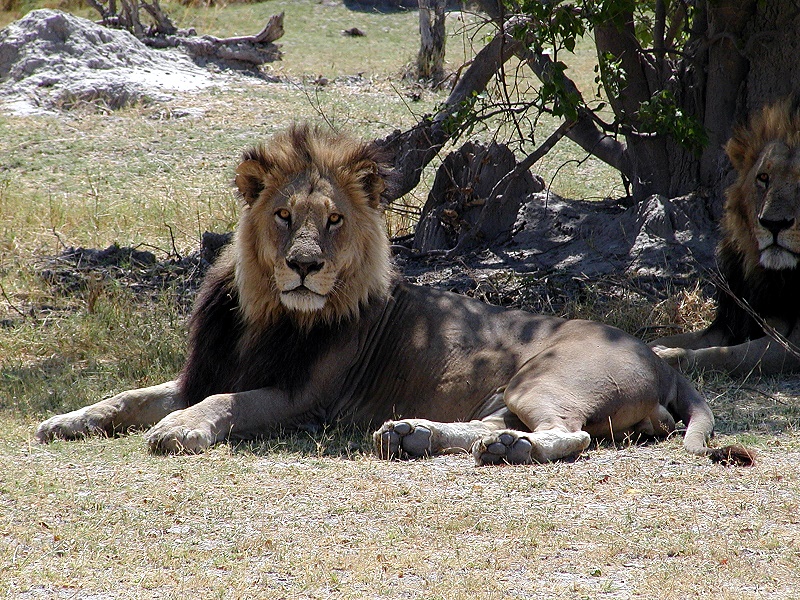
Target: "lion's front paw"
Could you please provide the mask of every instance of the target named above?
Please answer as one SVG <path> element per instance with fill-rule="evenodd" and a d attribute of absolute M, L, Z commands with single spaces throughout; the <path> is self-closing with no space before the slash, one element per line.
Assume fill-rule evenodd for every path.
<path fill-rule="evenodd" d="M 198 423 L 189 418 L 186 410 L 178 410 L 164 418 L 145 433 L 145 439 L 151 452 L 156 453 L 187 453 L 192 454 L 202 452 L 216 443 L 217 439 L 210 427 L 203 423 Z"/>
<path fill-rule="evenodd" d="M 533 443 L 518 432 L 508 430 L 495 432 L 477 440 L 473 445 L 471 451 L 477 465 L 482 465 L 506 463 L 511 464 L 529 464 L 534 462 L 533 454 Z"/>
<path fill-rule="evenodd" d="M 112 427 L 111 418 L 105 411 L 96 409 L 92 406 L 88 406 L 81 409 L 52 417 L 41 423 L 36 430 L 35 439 L 41 443 L 46 443 L 56 439 L 72 440 L 94 435 L 105 435 L 111 432 Z"/>
<path fill-rule="evenodd" d="M 696 364 L 696 354 L 694 350 L 682 348 L 672 348 L 659 345 L 655 345 L 650 347 L 654 353 L 671 366 L 676 369 L 683 372 L 689 371 L 695 368 Z"/>
<path fill-rule="evenodd" d="M 387 421 L 380 429 L 372 434 L 376 452 L 380 457 L 386 459 L 425 456 L 431 454 L 431 443 L 432 429 L 429 422 L 419 419 L 411 419 L 399 421 Z"/>

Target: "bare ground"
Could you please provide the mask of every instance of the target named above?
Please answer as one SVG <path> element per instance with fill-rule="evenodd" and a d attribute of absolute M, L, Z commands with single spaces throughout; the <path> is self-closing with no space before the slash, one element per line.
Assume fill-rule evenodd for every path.
<path fill-rule="evenodd" d="M 233 448 L 224 445 L 200 457 L 148 457 L 140 437 L 28 447 L 24 428 L 5 438 L 0 454 L 2 497 L 0 552 L 7 598 L 161 598 L 182 595 L 281 598 L 731 598 L 794 598 L 800 579 L 800 523 L 797 492 L 800 437 L 781 433 L 760 449 L 759 465 L 746 469 L 720 467 L 684 455 L 678 439 L 653 446 L 594 447 L 574 462 L 525 467 L 476 468 L 466 455 L 408 462 L 382 462 L 367 452 L 365 443 L 347 444 L 336 431 L 312 439 L 293 437 Z"/>

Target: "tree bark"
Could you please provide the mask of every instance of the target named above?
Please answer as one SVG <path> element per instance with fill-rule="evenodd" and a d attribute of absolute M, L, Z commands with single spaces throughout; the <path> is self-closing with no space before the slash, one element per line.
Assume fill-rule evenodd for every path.
<path fill-rule="evenodd" d="M 420 48 L 417 59 L 417 78 L 431 81 L 433 85 L 438 85 L 444 78 L 444 64 L 446 37 L 445 22 L 445 11 L 447 0 L 419 0 L 419 12 Z"/>
<path fill-rule="evenodd" d="M 725 171 L 725 158 L 721 150 L 731 134 L 734 121 L 743 111 L 743 95 L 750 66 L 743 52 L 743 35 L 746 24 L 753 18 L 757 0 L 725 0 L 709 4 L 706 23 L 707 55 L 704 59 L 706 66 L 706 75 L 703 92 L 705 99 L 702 120 L 708 134 L 709 142 L 699 158 L 699 178 L 702 185 L 709 189 L 719 188 Z"/>
<path fill-rule="evenodd" d="M 635 36 L 633 14 L 629 12 L 624 19 L 624 23 L 618 26 L 610 25 L 595 28 L 595 39 L 598 55 L 606 53 L 618 61 L 626 76 L 624 84 L 619 97 L 608 98 L 618 120 L 624 123 L 635 131 L 643 131 L 638 114 L 640 106 L 651 98 L 658 82 L 658 75 L 652 67 L 643 60 L 640 46 Z M 626 135 L 626 155 L 636 158 L 629 160 L 631 170 L 627 175 L 632 184 L 634 197 L 642 199 L 669 187 L 669 170 L 663 167 L 669 163 L 664 139 L 650 136 L 641 136 L 634 133 Z"/>

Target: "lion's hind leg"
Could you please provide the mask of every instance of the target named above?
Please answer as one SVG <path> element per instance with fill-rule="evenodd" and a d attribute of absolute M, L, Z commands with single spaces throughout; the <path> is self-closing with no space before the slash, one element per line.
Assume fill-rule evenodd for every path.
<path fill-rule="evenodd" d="M 472 453 L 477 465 L 499 464 L 501 463 L 518 464 L 544 463 L 578 455 L 589 446 L 591 437 L 587 432 L 578 430 L 574 432 L 558 429 L 549 429 L 533 432 L 525 432 L 506 429 L 494 432 L 477 440 L 472 447 Z"/>
<path fill-rule="evenodd" d="M 658 404 L 651 414 L 633 427 L 632 432 L 633 436 L 644 436 L 650 438 L 663 438 L 674 432 L 676 425 L 673 415 L 663 405 Z"/>
<path fill-rule="evenodd" d="M 446 423 L 435 422 L 424 419 L 404 419 L 395 421 L 388 421 L 373 433 L 373 438 L 376 454 L 384 459 L 401 458 L 413 458 L 447 453 L 468 452 L 477 439 L 489 434 L 494 428 L 482 421 Z"/>

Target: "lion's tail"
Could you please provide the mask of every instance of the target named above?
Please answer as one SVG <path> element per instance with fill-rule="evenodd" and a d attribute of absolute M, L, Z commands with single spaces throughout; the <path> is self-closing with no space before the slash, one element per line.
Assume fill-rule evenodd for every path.
<path fill-rule="evenodd" d="M 712 448 L 707 445 L 713 433 L 714 425 L 714 417 L 710 408 L 700 393 L 684 377 L 676 374 L 675 378 L 676 382 L 674 411 L 687 427 L 684 437 L 684 447 L 689 453 L 701 456 L 708 456 L 713 462 L 726 465 L 752 466 L 755 462 L 756 456 L 755 451 L 738 444 L 731 445 L 720 448 Z"/>

